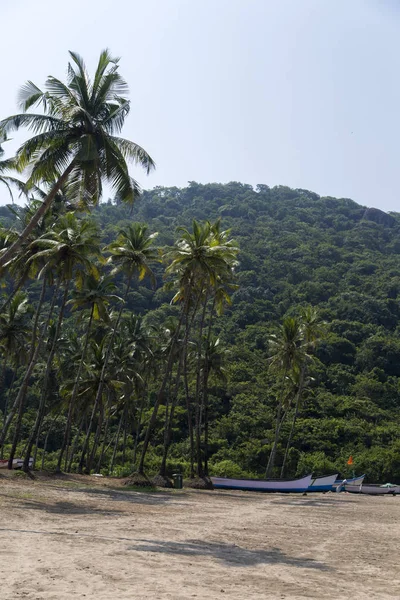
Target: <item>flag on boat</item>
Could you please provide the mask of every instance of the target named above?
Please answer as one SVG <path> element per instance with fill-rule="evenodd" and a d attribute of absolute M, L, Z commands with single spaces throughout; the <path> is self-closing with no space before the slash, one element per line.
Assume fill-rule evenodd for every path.
<path fill-rule="evenodd" d="M 350 456 L 347 462 L 347 465 L 353 465 L 353 458 L 354 457 Z"/>

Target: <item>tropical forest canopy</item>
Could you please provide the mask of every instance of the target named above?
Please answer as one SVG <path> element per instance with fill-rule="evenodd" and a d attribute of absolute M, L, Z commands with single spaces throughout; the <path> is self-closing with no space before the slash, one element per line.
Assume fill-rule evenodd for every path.
<path fill-rule="evenodd" d="M 144 192 L 131 208 L 117 196 L 92 208 L 89 214 L 66 202 L 55 202 L 32 240 L 9 267 L 2 288 L 0 323 L 1 372 L 0 413 L 2 456 L 34 456 L 36 466 L 127 475 L 137 469 L 149 475 L 170 475 L 180 469 L 187 475 L 264 476 L 268 465 L 268 476 L 339 472 L 344 476 L 365 471 L 369 480 L 400 482 L 400 385 L 399 292 L 400 216 L 361 206 L 348 199 L 323 198 L 307 190 L 236 183 L 204 185 L 192 182 L 185 188 L 157 188 Z M 37 201 L 31 200 L 29 207 L 0 207 L 3 241 L 10 230 L 21 231 Z M 349 455 L 354 457 L 354 467 L 346 466 Z"/>

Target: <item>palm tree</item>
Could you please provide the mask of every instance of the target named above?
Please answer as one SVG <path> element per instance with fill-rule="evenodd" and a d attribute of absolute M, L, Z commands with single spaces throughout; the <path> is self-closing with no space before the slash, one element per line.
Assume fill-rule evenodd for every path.
<path fill-rule="evenodd" d="M 323 337 L 326 329 L 325 325 L 321 320 L 317 309 L 311 306 L 309 306 L 301 309 L 300 313 L 301 327 L 301 333 L 303 340 L 302 344 L 305 350 L 302 356 L 301 363 L 296 366 L 294 374 L 297 379 L 296 384 L 297 389 L 295 405 L 292 423 L 285 451 L 280 477 L 284 476 L 287 459 L 291 445 L 298 415 L 306 385 L 311 381 L 307 376 L 308 367 L 314 360 L 312 353 L 316 345 Z"/>
<path fill-rule="evenodd" d="M 118 136 L 130 109 L 130 104 L 126 97 L 128 90 L 127 84 L 118 71 L 119 58 L 113 58 L 107 50 L 103 50 L 100 56 L 94 78 L 90 80 L 83 59 L 77 54 L 71 51 L 66 84 L 52 76 L 48 77 L 44 92 L 29 80 L 20 90 L 19 103 L 22 113 L 11 116 L 0 122 L 0 131 L 5 135 L 22 127 L 30 129 L 35 134 L 18 149 L 15 160 L 16 167 L 21 171 L 30 166 L 30 174 L 27 184 L 28 188 L 41 182 L 54 182 L 49 192 L 21 235 L 0 257 L 0 268 L 8 263 L 52 204 L 57 193 L 61 188 L 65 188 L 69 198 L 82 198 L 85 203 L 96 204 L 102 193 L 102 180 L 108 181 L 123 202 L 133 202 L 140 192 L 139 184 L 129 176 L 127 161 L 133 161 L 145 168 L 147 173 L 156 166 L 148 153 L 138 145 Z M 26 112 L 34 106 L 41 107 L 42 112 Z"/>
<path fill-rule="evenodd" d="M 288 375 L 295 366 L 300 364 L 304 356 L 304 351 L 301 326 L 300 320 L 295 317 L 286 317 L 276 333 L 269 336 L 269 344 L 271 355 L 271 366 L 277 370 L 281 378 L 280 391 L 279 389 L 274 439 L 266 470 L 266 479 L 270 476 L 274 467 L 277 447 L 282 423 L 282 413 L 285 397 L 285 388 L 287 381 Z"/>
<path fill-rule="evenodd" d="M 175 348 L 183 323 L 185 327 L 185 332 L 183 344 L 183 372 L 188 415 L 189 434 L 192 448 L 192 428 L 191 411 L 187 380 L 187 361 L 188 345 L 190 329 L 201 303 L 206 303 L 209 295 L 209 289 L 216 286 L 220 278 L 224 278 L 231 274 L 233 264 L 236 260 L 238 249 L 234 242 L 226 236 L 219 236 L 219 222 L 213 225 L 209 222 L 199 223 L 194 220 L 192 224 L 192 232 L 183 227 L 177 229 L 181 236 L 165 257 L 168 264 L 166 273 L 176 278 L 175 283 L 179 288 L 172 301 L 181 303 L 181 316 L 177 327 L 164 374 L 157 396 L 144 441 L 139 468 L 139 473 L 143 473 L 144 465 L 144 458 L 146 454 L 151 432 L 156 420 L 158 409 L 164 397 L 168 382 L 171 376 L 174 362 L 176 355 Z M 203 474 L 200 450 L 200 412 L 196 406 L 196 422 L 197 470 L 199 475 Z M 204 321 L 203 315 L 200 326 L 200 337 Z"/>
<path fill-rule="evenodd" d="M 111 255 L 107 262 L 113 266 L 111 275 L 124 274 L 126 278 L 126 284 L 124 297 L 114 325 L 112 331 L 106 351 L 98 388 L 88 429 L 83 448 L 80 469 L 83 467 L 83 460 L 88 444 L 93 421 L 102 396 L 105 377 L 115 336 L 117 332 L 121 319 L 124 306 L 127 300 L 133 278 L 135 275 L 141 282 L 147 275 L 153 284 L 155 284 L 155 276 L 150 266 L 150 263 L 158 260 L 158 252 L 153 245 L 153 241 L 158 233 L 148 234 L 148 227 L 139 223 L 133 223 L 121 231 L 116 240 L 109 245 L 106 249 Z"/>
<path fill-rule="evenodd" d="M 68 446 L 72 421 L 72 417 L 78 392 L 82 371 L 90 336 L 93 320 L 109 323 L 109 316 L 107 310 L 107 306 L 111 300 L 121 300 L 119 297 L 112 293 L 116 287 L 109 277 L 101 277 L 100 279 L 92 274 L 85 274 L 83 280 L 78 282 L 77 288 L 72 294 L 72 299 L 68 302 L 72 304 L 72 310 L 83 309 L 89 309 L 89 316 L 86 328 L 85 336 L 77 372 L 69 401 L 67 420 L 65 429 L 63 442 L 60 451 L 56 471 L 60 471 L 63 457 L 65 450 Z"/>
<path fill-rule="evenodd" d="M 83 280 L 86 273 L 97 275 L 97 268 L 92 262 L 95 257 L 99 255 L 98 234 L 97 228 L 92 221 L 79 219 L 71 212 L 60 218 L 53 229 L 43 235 L 36 242 L 41 250 L 36 253 L 35 260 L 42 259 L 46 261 L 46 270 L 49 265 L 53 265 L 57 272 L 58 280 L 64 287 L 57 323 L 47 361 L 42 387 L 42 392 L 36 420 L 30 436 L 24 462 L 24 469 L 28 469 L 30 455 L 44 411 L 47 391 L 47 386 L 52 366 L 57 343 L 59 338 L 71 282 L 75 278 L 79 285 Z M 13 443 L 13 448 L 17 445 Z"/>

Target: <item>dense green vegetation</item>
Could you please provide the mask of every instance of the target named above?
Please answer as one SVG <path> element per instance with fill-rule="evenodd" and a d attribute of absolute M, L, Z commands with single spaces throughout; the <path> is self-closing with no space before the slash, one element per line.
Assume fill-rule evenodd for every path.
<path fill-rule="evenodd" d="M 347 457 L 352 453 L 357 472 L 365 471 L 370 480 L 400 480 L 400 369 L 399 314 L 399 215 L 362 207 L 348 199 L 322 198 L 306 190 L 235 183 L 201 185 L 193 182 L 185 189 L 159 187 L 143 193 L 127 167 L 130 160 L 149 172 L 155 163 L 143 148 L 119 136 L 130 109 L 125 82 L 118 72 L 118 60 L 105 50 L 91 79 L 81 57 L 71 51 L 66 83 L 50 75 L 43 91 L 30 81 L 19 91 L 19 114 L 0 120 L 0 183 L 5 194 L 15 188 L 27 196 L 27 205 L 0 208 L 0 452 L 11 468 L 14 457 L 23 457 L 27 472 L 32 457 L 34 467 L 117 474 L 137 473 L 137 483 L 147 474 L 157 474 L 159 484 L 178 468 L 188 475 L 300 475 L 312 470 L 316 474 L 338 471 L 348 477 Z M 3 157 L 9 134 L 22 127 L 30 134 L 11 159 Z M 100 205 L 104 181 L 113 187 L 114 198 Z"/>
<path fill-rule="evenodd" d="M 352 453 L 357 473 L 366 472 L 370 480 L 400 480 L 400 402 L 399 279 L 400 216 L 362 207 L 349 199 L 321 198 L 310 191 L 260 185 L 256 189 L 239 183 L 202 185 L 192 182 L 186 189 L 160 188 L 145 192 L 132 210 L 116 198 L 94 208 L 91 217 L 52 215 L 46 226 L 57 231 L 57 219 L 74 218 L 78 223 L 94 221 L 100 233 L 99 260 L 95 246 L 89 252 L 89 260 L 116 288 L 102 291 L 102 301 L 89 330 L 90 302 L 82 300 L 82 278 L 75 276 L 88 268 L 75 266 L 60 331 L 50 364 L 48 360 L 58 312 L 51 319 L 29 384 L 15 453 L 24 454 L 42 399 L 42 408 L 32 452 L 41 460 L 46 447 L 45 467 L 56 468 L 64 440 L 69 448 L 67 466 L 73 469 L 89 468 L 125 475 L 138 468 L 145 437 L 150 444 L 143 463 L 146 474 L 171 473 L 179 467 L 190 475 L 192 458 L 194 471 L 207 469 L 214 474 L 263 476 L 276 432 L 277 406 L 282 398 L 284 417 L 280 427 L 273 473 L 279 476 L 299 394 L 299 367 L 283 375 L 273 358 L 280 325 L 296 320 L 312 304 L 323 327 L 310 353 L 300 338 L 295 344 L 307 369 L 285 470 L 287 476 L 311 471 L 351 473 L 345 462 Z M 2 414 L 12 403 L 24 377 L 43 276 L 37 267 L 27 274 L 19 296 L 1 312 L 0 343 L 3 350 L 3 382 L 0 406 Z M 178 240 L 193 239 L 192 219 L 203 229 L 205 244 L 211 246 L 210 238 L 227 230 L 240 248 L 233 278 L 224 285 L 219 316 L 215 313 L 218 281 L 203 278 L 200 288 L 185 288 L 182 266 L 177 261 Z M 134 275 L 128 290 L 126 274 L 101 261 L 101 256 L 109 257 L 119 233 L 135 223 L 147 223 L 148 233 L 159 232 L 153 243 L 160 249 L 160 262 L 150 263 L 156 281 Z M 59 275 L 57 260 L 49 273 L 40 321 L 42 328 Z M 116 329 L 102 390 L 96 406 L 96 396 L 107 344 Z M 0 217 L 5 228 L 15 225 L 24 211 L 14 206 L 15 214 L 2 207 Z M 74 380 L 78 386 L 71 433 L 64 439 Z M 7 458 L 18 422 L 16 418 L 10 424 L 3 452 Z M 13 274 L 4 290 L 4 300 L 19 278 Z M 115 296 L 126 297 L 118 326 L 120 302 Z M 160 385 L 170 366 L 170 373 L 160 396 Z M 88 293 L 96 284 L 85 279 L 84 286 Z M 55 308 L 63 304 L 60 287 Z M 220 219 L 222 225 L 206 226 Z M 171 340 L 175 340 L 175 349 L 171 354 Z M 82 375 L 76 376 L 81 363 Z"/>

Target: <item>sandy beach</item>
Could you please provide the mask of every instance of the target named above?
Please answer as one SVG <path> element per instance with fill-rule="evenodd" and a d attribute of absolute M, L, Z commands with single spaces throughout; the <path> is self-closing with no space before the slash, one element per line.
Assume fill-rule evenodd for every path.
<path fill-rule="evenodd" d="M 287 495 L 266 495 L 242 492 L 164 491 L 150 493 L 118 489 L 118 482 L 78 476 L 63 479 L 41 478 L 33 482 L 21 478 L 0 475 L 0 514 L 1 600 L 27 599 L 31 600 L 85 598 L 89 600 L 173 599 L 206 598 L 214 599 L 309 598 L 400 598 L 400 497 L 361 497 L 347 494 Z"/>

